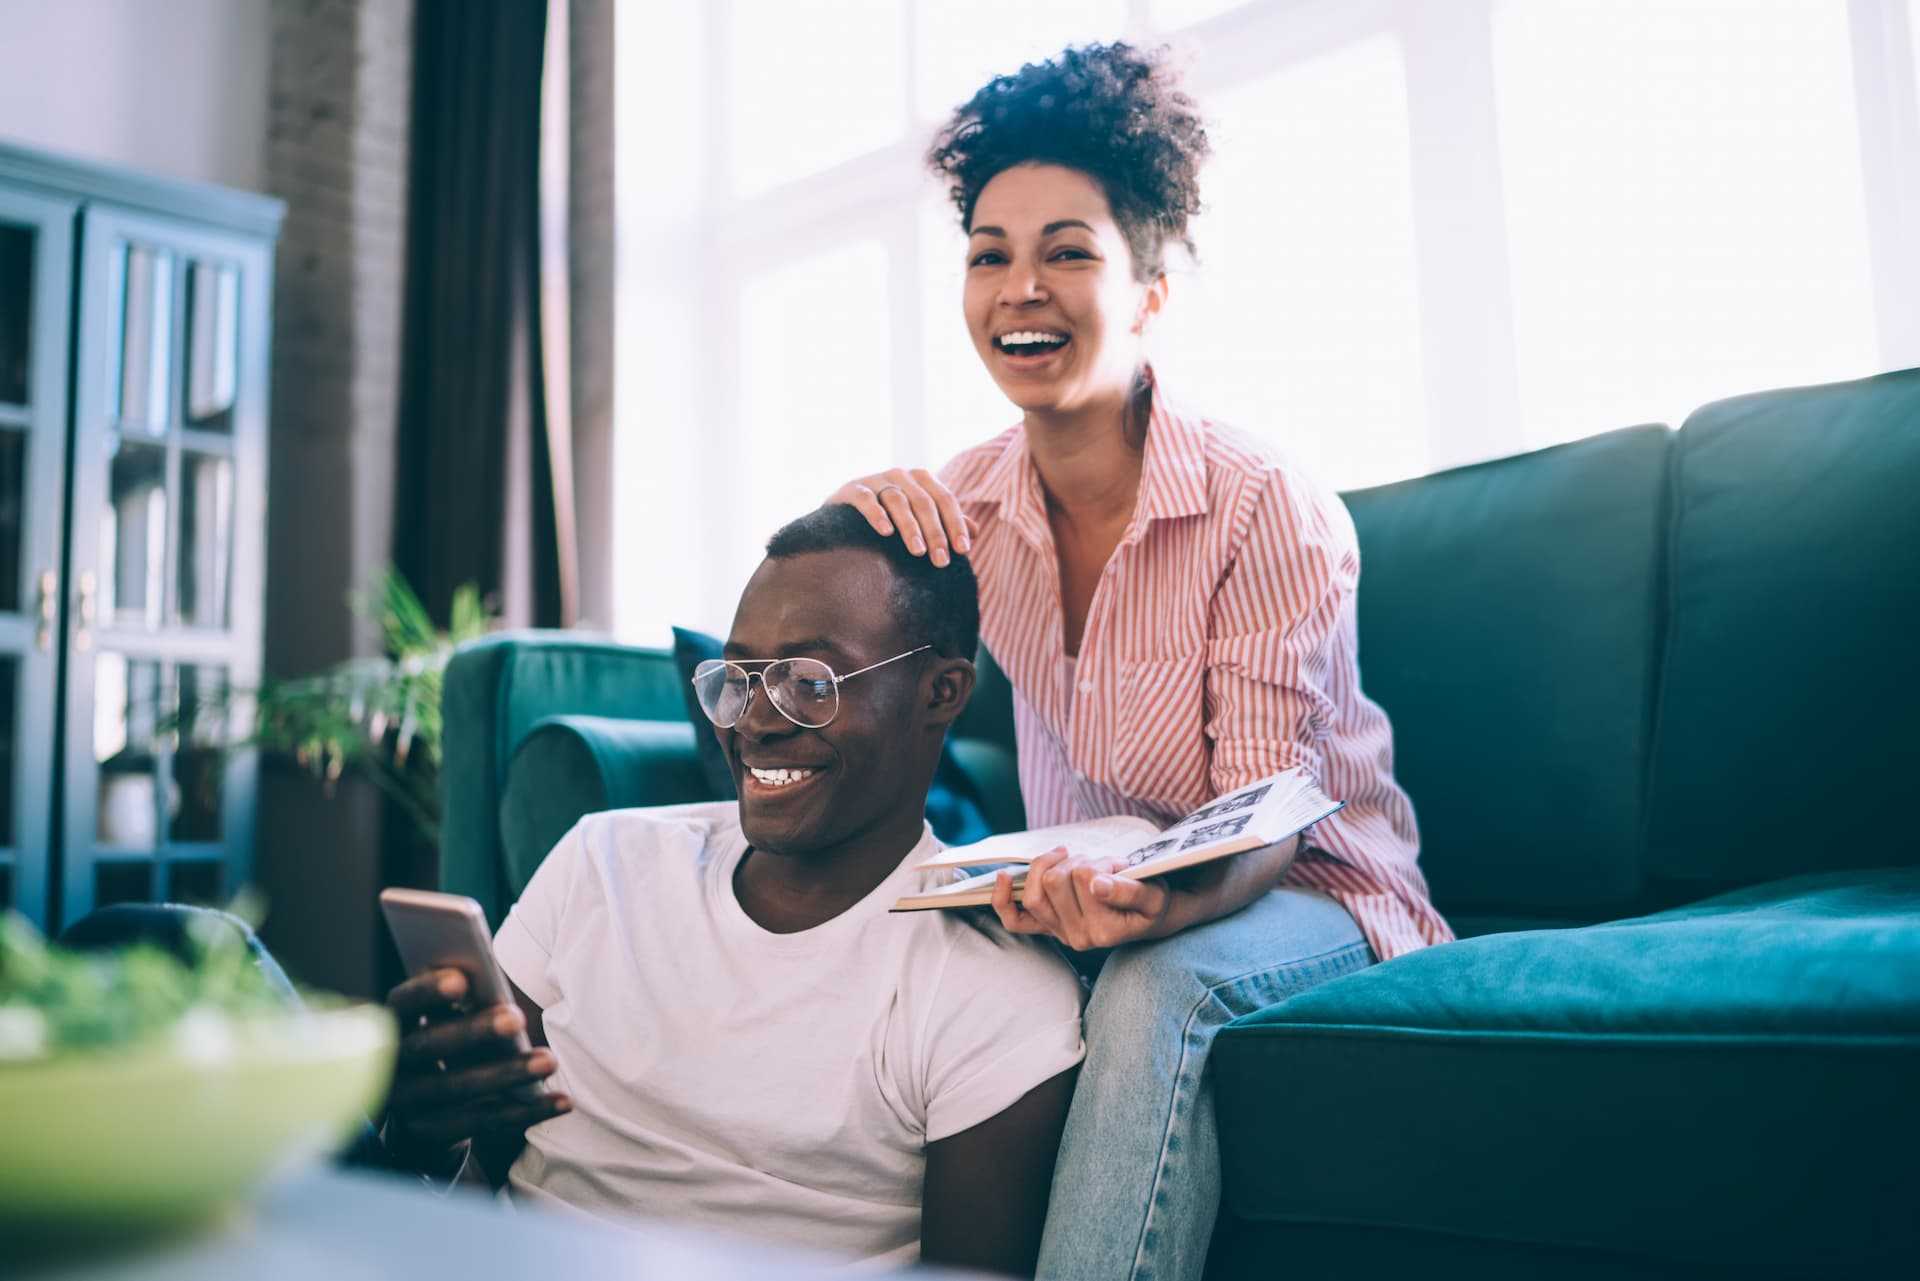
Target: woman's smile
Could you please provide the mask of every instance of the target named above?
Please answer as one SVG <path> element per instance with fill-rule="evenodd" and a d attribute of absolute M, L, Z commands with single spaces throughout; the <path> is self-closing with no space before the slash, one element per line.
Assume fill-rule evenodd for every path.
<path fill-rule="evenodd" d="M 1007 371 L 1019 375 L 1039 373 L 1050 374 L 1065 363 L 1065 356 L 1072 341 L 1071 335 L 1061 330 L 1046 328 L 1025 328 L 1004 333 L 994 338 L 992 344 L 997 359 Z"/>

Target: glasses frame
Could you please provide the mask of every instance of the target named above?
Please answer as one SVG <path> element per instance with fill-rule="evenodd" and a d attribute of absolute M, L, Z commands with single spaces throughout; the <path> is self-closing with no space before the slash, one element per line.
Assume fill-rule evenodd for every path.
<path fill-rule="evenodd" d="M 745 660 L 707 659 L 698 664 L 691 680 L 702 711 L 717 728 L 731 729 L 745 718 L 752 704 L 754 678 L 758 677 L 762 690 L 767 689 L 765 670 L 774 664 L 801 661 L 813 662 L 824 668 L 835 689 L 834 713 L 825 721 L 815 724 L 802 721 L 782 707 L 769 691 L 768 704 L 785 719 L 802 728 L 815 729 L 824 728 L 836 719 L 840 708 L 839 687 L 845 681 L 933 648 L 929 643 L 843 675 L 838 674 L 823 660 L 802 656 Z M 723 722 L 708 709 L 699 692 L 699 683 L 704 676 L 729 668 L 739 671 L 747 683 L 747 695 L 738 714 L 730 721 Z M 762 671 L 749 670 L 747 664 L 761 665 Z"/>

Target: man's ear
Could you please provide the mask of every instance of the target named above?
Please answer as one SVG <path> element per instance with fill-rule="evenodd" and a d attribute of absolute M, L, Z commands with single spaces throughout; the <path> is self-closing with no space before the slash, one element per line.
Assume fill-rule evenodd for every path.
<path fill-rule="evenodd" d="M 945 728 L 958 718 L 967 705 L 976 682 L 977 675 L 974 663 L 966 658 L 937 658 L 928 673 L 926 710 L 928 725 Z"/>

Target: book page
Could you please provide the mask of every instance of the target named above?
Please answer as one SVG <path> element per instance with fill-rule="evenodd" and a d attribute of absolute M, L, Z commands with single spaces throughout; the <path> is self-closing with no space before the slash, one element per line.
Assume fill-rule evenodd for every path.
<path fill-rule="evenodd" d="M 991 863 L 1000 865 L 898 900 L 892 910 L 904 912 L 985 905 L 990 902 L 996 874 L 1008 864 L 1027 862 L 1052 848 L 1063 846 L 1073 853 L 1122 859 L 1126 864 L 1116 874 L 1139 881 L 1280 842 L 1337 812 L 1345 803 L 1331 800 L 1304 770 L 1292 770 L 1268 777 L 1209 802 L 1161 832 L 1142 819 L 1119 817 L 1007 835 L 950 850 L 920 866 L 934 872 Z M 1011 874 L 1016 889 L 1023 884 L 1027 870 L 1017 867 Z"/>
<path fill-rule="evenodd" d="M 997 873 L 1004 868 L 995 868 L 925 890 L 918 894 L 903 896 L 901 902 L 928 902 L 954 898 L 976 897 L 983 893 L 990 896 Z M 1020 888 L 1025 874 L 1023 869 L 1014 873 L 1015 889 Z"/>
<path fill-rule="evenodd" d="M 1337 811 L 1343 804 L 1330 800 L 1302 770 L 1267 778 L 1207 804 L 1168 828 L 1157 840 L 1135 850 L 1130 857 L 1130 866 L 1121 874 L 1140 880 L 1223 855 L 1279 842 Z"/>
<path fill-rule="evenodd" d="M 1050 850 L 1064 846 L 1071 854 L 1104 857 L 1123 857 L 1160 834 L 1157 828 L 1147 820 L 1126 816 L 1114 816 L 1029 831 L 1001 834 L 970 845 L 949 848 L 918 865 L 923 868 L 983 866 L 990 864 L 1028 863 Z"/>

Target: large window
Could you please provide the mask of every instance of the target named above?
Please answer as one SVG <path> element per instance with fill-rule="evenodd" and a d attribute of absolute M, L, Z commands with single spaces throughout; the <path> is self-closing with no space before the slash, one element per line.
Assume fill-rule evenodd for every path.
<path fill-rule="evenodd" d="M 894 353 L 888 322 L 888 259 L 883 247 L 872 240 L 858 240 L 751 277 L 744 288 L 738 355 L 742 377 L 741 428 L 730 473 L 738 480 L 724 498 L 749 513 L 770 513 L 773 522 L 805 511 L 855 472 L 891 466 L 891 381 Z M 732 523 L 734 564 L 752 567 L 772 526 L 749 520 Z"/>
<path fill-rule="evenodd" d="M 1879 367 L 1847 4 L 1792 0 L 1669 0 L 1645 7 L 1591 0 L 1513 0 L 1496 11 L 1494 48 L 1522 406 L 1528 443 L 1545 443 L 1642 420 L 1674 421 L 1705 400 L 1741 391 L 1858 376 Z"/>
<path fill-rule="evenodd" d="M 896 462 L 933 466 L 1018 419 L 981 369 L 960 319 L 962 243 L 951 209 L 920 168 L 925 142 L 948 109 L 990 75 L 1091 39 L 1173 43 L 1212 125 L 1217 157 L 1204 175 L 1198 263 L 1178 262 L 1153 357 L 1183 402 L 1270 440 L 1341 488 L 1371 484 L 1649 420 L 1672 423 L 1715 396 L 1920 364 L 1920 245 L 1920 106 L 1913 89 L 1920 38 L 1906 0 L 1061 0 L 679 1 L 621 23 L 617 631 L 641 639 L 668 621 L 721 629 L 766 535 L 858 470 Z"/>
<path fill-rule="evenodd" d="M 1201 261 L 1173 278 L 1166 324 L 1157 338 L 1160 364 L 1170 386 L 1209 415 L 1274 440 L 1315 471 L 1344 486 L 1396 479 L 1425 469 L 1428 454 L 1416 281 L 1405 81 L 1399 43 L 1382 33 L 1207 97 L 1217 156 L 1204 175 L 1205 212 L 1194 228 Z"/>
<path fill-rule="evenodd" d="M 831 5 L 742 0 L 717 8 L 724 15 L 721 57 L 725 64 L 725 122 L 734 191 L 751 196 L 782 183 L 800 179 L 894 143 L 906 129 L 906 67 L 900 55 L 906 12 L 899 0 L 835 0 Z"/>

